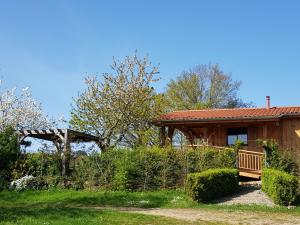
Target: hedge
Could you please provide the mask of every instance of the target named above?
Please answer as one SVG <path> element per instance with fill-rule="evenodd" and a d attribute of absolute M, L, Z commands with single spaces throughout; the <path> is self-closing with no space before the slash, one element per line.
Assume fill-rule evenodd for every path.
<path fill-rule="evenodd" d="M 208 169 L 219 168 L 235 168 L 236 155 L 234 149 L 227 149 L 220 151 L 212 147 L 203 147 L 195 149 L 190 148 L 182 150 L 178 150 L 168 147 L 164 148 L 154 147 L 140 147 L 133 149 L 117 148 L 108 150 L 104 152 L 92 152 L 88 154 L 77 153 L 73 155 L 70 165 L 71 173 L 69 178 L 59 177 L 59 160 L 56 160 L 57 155 L 44 152 L 42 153 L 30 153 L 23 154 L 21 159 L 12 174 L 12 180 L 16 180 L 28 174 L 37 177 L 41 176 L 45 178 L 49 188 L 63 186 L 77 189 L 84 188 L 91 190 L 98 189 L 109 190 L 132 191 L 140 191 L 164 189 L 175 189 L 184 187 L 189 173 L 203 172 Z M 7 187 L 7 183 L 3 183 L 2 186 Z M 0 179 L 2 174 L 0 169 Z M 0 189 L 2 180 L 0 180 Z"/>
<path fill-rule="evenodd" d="M 188 175 L 187 182 L 187 186 L 186 186 L 188 194 L 195 200 L 199 202 L 204 202 L 236 192 L 238 188 L 238 169 L 221 168 L 223 169 L 210 169 L 200 173 L 192 173 Z"/>
<path fill-rule="evenodd" d="M 274 169 L 264 169 L 262 175 L 262 190 L 273 200 L 275 204 L 284 205 L 290 205 L 294 203 L 297 197 L 298 193 L 298 182 L 297 177 L 294 176 L 285 172 Z"/>

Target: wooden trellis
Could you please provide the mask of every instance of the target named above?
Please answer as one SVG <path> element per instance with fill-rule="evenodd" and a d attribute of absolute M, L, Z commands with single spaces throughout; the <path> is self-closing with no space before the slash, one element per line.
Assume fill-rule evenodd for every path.
<path fill-rule="evenodd" d="M 35 130 L 24 129 L 17 131 L 17 132 L 19 144 L 23 143 L 25 138 L 29 137 L 34 138 L 50 141 L 52 141 L 55 145 L 58 150 L 62 152 L 62 175 L 64 176 L 68 174 L 69 163 L 71 152 L 71 143 L 86 142 L 90 142 L 92 141 L 97 142 L 99 141 L 99 137 L 98 137 L 88 134 L 81 132 L 76 131 L 69 129 L 55 129 L 39 130 Z"/>

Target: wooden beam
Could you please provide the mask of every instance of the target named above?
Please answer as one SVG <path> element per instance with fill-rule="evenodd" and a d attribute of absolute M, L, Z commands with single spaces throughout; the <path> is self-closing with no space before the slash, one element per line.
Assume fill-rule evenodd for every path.
<path fill-rule="evenodd" d="M 159 133 L 160 137 L 160 146 L 163 147 L 165 146 L 166 142 L 166 133 L 165 126 L 160 127 L 160 131 L 159 129 L 160 135 Z"/>
<path fill-rule="evenodd" d="M 239 176 L 251 178 L 260 179 L 261 177 L 261 175 L 259 174 L 247 172 L 242 172 L 241 170 L 239 173 Z"/>
<path fill-rule="evenodd" d="M 168 141 L 169 143 L 168 144 L 172 145 L 173 135 L 175 128 L 173 127 L 168 127 L 167 138 L 168 136 Z"/>

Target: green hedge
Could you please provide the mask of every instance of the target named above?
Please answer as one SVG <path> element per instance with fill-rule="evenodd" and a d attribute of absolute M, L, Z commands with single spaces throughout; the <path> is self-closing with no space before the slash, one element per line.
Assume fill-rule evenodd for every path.
<path fill-rule="evenodd" d="M 71 160 L 70 166 L 71 172 L 70 177 L 66 178 L 60 177 L 59 170 L 60 164 L 56 154 L 50 154 L 45 152 L 37 153 L 23 154 L 18 164 L 13 171 L 12 180 L 16 180 L 28 174 L 37 177 L 41 176 L 45 177 L 49 188 L 65 186 L 66 187 L 73 187 L 77 189 L 83 188 L 91 190 L 97 189 L 131 191 L 138 191 L 166 189 L 184 188 L 188 173 L 202 172 L 208 169 L 217 168 L 234 168 L 236 156 L 234 149 L 227 149 L 220 151 L 212 147 L 203 147 L 195 149 L 188 149 L 178 150 L 168 147 L 164 148 L 154 147 L 139 147 L 134 149 L 128 149 L 120 148 L 110 149 L 104 152 L 92 152 L 89 154 L 74 154 Z M 7 186 L 7 184 L 2 185 Z"/>
<path fill-rule="evenodd" d="M 298 182 L 297 177 L 296 177 L 285 172 L 273 169 L 264 169 L 262 175 L 262 189 L 276 204 L 283 205 L 290 205 L 294 203 L 297 197 L 298 193 Z"/>
<path fill-rule="evenodd" d="M 204 202 L 210 200 L 230 194 L 236 192 L 238 188 L 238 169 L 233 169 L 226 168 L 222 169 L 210 169 L 206 171 L 199 173 L 192 173 L 188 175 L 187 182 L 187 190 L 189 195 L 195 200 L 199 202 Z"/>

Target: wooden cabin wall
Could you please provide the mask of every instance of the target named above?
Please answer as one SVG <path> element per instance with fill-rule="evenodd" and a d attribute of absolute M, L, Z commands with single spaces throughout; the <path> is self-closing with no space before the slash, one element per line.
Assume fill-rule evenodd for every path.
<path fill-rule="evenodd" d="M 295 118 L 293 119 L 283 119 L 281 123 L 282 128 L 282 132 L 281 147 L 283 149 L 291 151 L 297 155 L 299 155 L 300 153 L 300 120 L 299 118 Z"/>
<path fill-rule="evenodd" d="M 279 122 L 273 122 L 250 124 L 246 124 L 242 126 L 248 127 L 248 145 L 243 148 L 252 151 L 263 151 L 262 147 L 257 145 L 257 139 L 272 139 L 276 140 L 279 144 L 281 149 L 286 149 L 290 151 L 297 152 L 297 155 L 300 155 L 300 118 L 296 118 L 292 119 L 283 119 Z M 189 129 L 193 131 L 195 138 L 208 138 L 208 144 L 216 146 L 227 146 L 227 128 L 238 126 L 237 124 L 229 125 L 217 125 L 212 125 L 200 127 L 190 127 Z M 185 130 L 180 128 L 176 128 L 184 132 Z"/>
<path fill-rule="evenodd" d="M 220 126 L 213 126 L 208 128 L 208 132 L 207 135 L 209 139 L 208 140 L 209 145 L 218 146 L 226 146 L 227 142 L 226 137 L 226 129 L 224 127 Z"/>
<path fill-rule="evenodd" d="M 260 130 L 258 126 L 249 126 L 248 129 L 248 145 L 249 149 L 252 148 L 256 148 L 257 146 L 257 139 L 259 139 L 260 135 Z"/>

